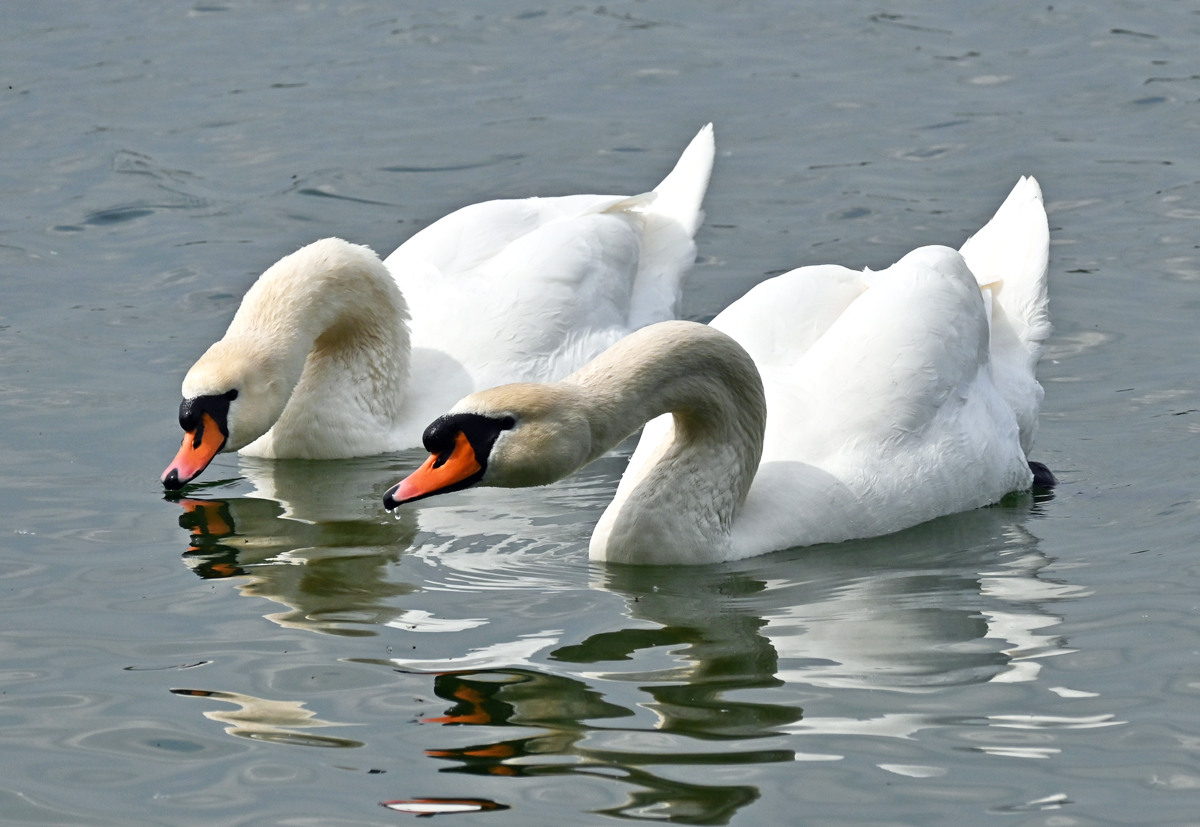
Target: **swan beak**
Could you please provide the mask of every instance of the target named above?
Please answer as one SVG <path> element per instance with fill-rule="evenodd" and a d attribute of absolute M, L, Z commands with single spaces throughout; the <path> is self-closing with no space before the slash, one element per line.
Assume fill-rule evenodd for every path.
<path fill-rule="evenodd" d="M 465 434 L 460 431 L 457 435 L 453 449 L 447 454 L 431 455 L 420 468 L 388 491 L 383 498 L 384 507 L 390 511 L 403 504 L 441 493 L 465 488 L 477 481 L 483 470 L 476 457 L 474 448 Z"/>
<path fill-rule="evenodd" d="M 161 479 L 164 487 L 170 490 L 177 490 L 203 471 L 225 444 L 228 437 L 211 415 L 206 413 L 201 416 L 200 425 L 193 431 L 186 432 L 180 449 L 173 461 L 164 472 Z"/>

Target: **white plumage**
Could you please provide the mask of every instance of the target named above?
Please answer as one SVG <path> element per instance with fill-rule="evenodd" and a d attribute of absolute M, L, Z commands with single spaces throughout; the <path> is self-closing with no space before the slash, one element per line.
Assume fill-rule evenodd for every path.
<path fill-rule="evenodd" d="M 370 249 L 331 238 L 309 245 L 270 267 L 248 292 L 226 334 L 190 370 L 183 383 L 185 401 L 239 391 L 228 410 L 228 438 L 223 448 L 255 456 L 321 459 L 366 455 L 418 446 L 426 422 L 468 392 L 506 382 L 558 380 L 640 326 L 676 317 L 682 278 L 695 259 L 694 232 L 703 219 L 701 207 L 715 152 L 710 124 L 694 138 L 671 173 L 651 192 L 634 197 L 593 195 L 494 201 L 464 207 L 420 231 L 382 262 Z"/>
<path fill-rule="evenodd" d="M 560 383 L 500 387 L 466 397 L 447 416 L 483 416 L 501 424 L 490 456 L 481 459 L 483 485 L 520 486 L 560 477 L 598 456 L 649 419 L 615 496 L 591 537 L 592 558 L 631 563 L 704 563 L 743 558 L 779 549 L 890 533 L 945 514 L 983 506 L 1033 483 L 1027 458 L 1043 393 L 1033 372 L 1049 327 L 1046 309 L 1047 221 L 1036 180 L 1023 178 L 993 219 L 959 251 L 937 246 L 918 248 L 885 270 L 857 272 L 838 266 L 803 267 L 760 284 L 714 319 L 710 327 L 672 321 L 636 332 Z M 428 495 L 419 472 L 394 490 L 402 501 Z"/>
<path fill-rule="evenodd" d="M 956 251 L 943 247 L 920 247 L 886 270 L 858 272 L 834 265 L 803 267 L 759 284 L 710 323 L 745 346 L 760 371 L 766 396 L 767 424 L 760 467 L 731 533 L 729 560 L 783 548 L 885 534 L 940 516 L 992 503 L 1008 492 L 1028 488 L 1033 478 L 1025 455 L 1032 446 L 1043 391 L 1034 374 L 1043 343 L 1050 333 L 1046 281 L 1049 233 L 1040 189 L 1034 177 L 1022 178 L 990 222 Z M 643 461 L 672 427 L 669 416 L 647 425 L 620 488 L 634 487 Z M 593 541 L 593 556 L 605 556 Z"/>

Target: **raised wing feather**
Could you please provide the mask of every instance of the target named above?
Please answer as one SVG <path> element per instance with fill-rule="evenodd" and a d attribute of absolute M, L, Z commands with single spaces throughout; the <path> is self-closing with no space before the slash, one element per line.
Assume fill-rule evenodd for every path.
<path fill-rule="evenodd" d="M 961 252 L 980 284 L 992 297 L 991 326 L 991 349 L 994 379 L 1001 392 L 1018 417 L 1023 448 L 1027 452 L 1032 448 L 1043 391 L 1036 379 L 1036 366 L 1051 330 L 1048 311 L 1047 276 L 1049 233 L 1040 187 L 1033 176 L 1021 179 L 992 219 L 962 246 Z"/>

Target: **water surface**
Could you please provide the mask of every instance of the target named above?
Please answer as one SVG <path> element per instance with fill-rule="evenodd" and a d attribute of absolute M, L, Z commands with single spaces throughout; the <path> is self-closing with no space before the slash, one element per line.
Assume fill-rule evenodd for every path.
<path fill-rule="evenodd" d="M 394 825 L 441 807 L 445 823 L 547 825 L 658 821 L 692 824 L 913 825 L 1200 825 L 1200 516 L 1197 495 L 1200 393 L 1193 363 L 1200 343 L 1200 7 L 1193 3 L 859 3 L 709 2 L 324 4 L 232 2 L 7 4 L 0 39 L 0 273 L 0 824 Z M 619 478 L 630 445 L 574 478 L 539 491 L 466 491 L 385 515 L 378 496 L 420 461 L 416 452 L 328 463 L 220 459 L 183 497 L 165 497 L 156 478 L 179 444 L 175 412 L 183 371 L 224 329 L 244 291 L 272 261 L 317 238 L 335 234 L 385 253 L 447 211 L 485 198 L 647 190 L 660 179 L 697 128 L 715 121 L 719 152 L 684 314 L 703 322 L 765 277 L 805 263 L 881 268 L 921 243 L 959 245 L 991 215 L 1022 173 L 1041 180 L 1052 221 L 1051 303 L 1056 332 L 1040 370 L 1047 392 L 1035 454 L 1063 481 L 1052 498 L 1022 496 L 880 539 L 778 553 L 728 566 L 650 570 L 589 564 L 586 538 Z"/>

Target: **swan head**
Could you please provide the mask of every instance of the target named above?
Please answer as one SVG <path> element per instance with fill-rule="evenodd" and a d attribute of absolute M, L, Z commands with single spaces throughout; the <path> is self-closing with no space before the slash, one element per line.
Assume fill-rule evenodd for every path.
<path fill-rule="evenodd" d="M 409 502 L 478 485 L 497 487 L 527 487 L 544 485 L 568 475 L 591 460 L 591 428 L 581 403 L 583 390 L 564 383 L 507 385 L 470 395 L 459 402 L 450 412 L 434 421 L 423 434 L 423 445 L 432 455 L 418 470 L 392 488 L 384 495 L 384 504 L 388 511 Z"/>
<path fill-rule="evenodd" d="M 183 383 L 183 398 L 179 411 L 179 423 L 185 433 L 182 444 L 175 458 L 162 475 L 162 483 L 168 490 L 177 490 L 203 471 L 218 453 L 237 451 L 265 434 L 279 418 L 292 392 L 292 384 L 284 380 L 288 372 L 266 349 L 258 347 L 240 337 L 227 338 L 213 344 L 187 374 Z"/>

